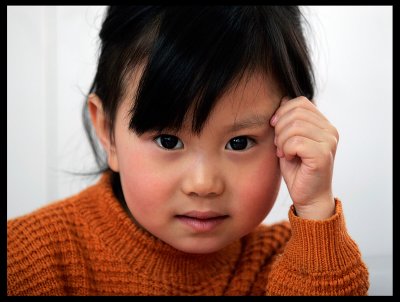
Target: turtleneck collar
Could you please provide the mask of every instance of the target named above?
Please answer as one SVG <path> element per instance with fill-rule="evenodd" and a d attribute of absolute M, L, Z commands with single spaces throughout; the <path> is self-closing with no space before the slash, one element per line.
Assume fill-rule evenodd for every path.
<path fill-rule="evenodd" d="M 180 251 L 162 241 L 136 225 L 122 207 L 113 192 L 110 179 L 110 173 L 104 173 L 97 184 L 86 190 L 85 202 L 81 203 L 81 213 L 92 232 L 118 257 L 127 263 L 130 268 L 138 273 L 151 276 L 155 282 L 158 278 L 165 281 L 166 276 L 174 276 L 175 282 L 188 285 L 210 280 L 216 274 L 225 274 L 230 275 L 234 269 L 241 252 L 241 241 L 237 240 L 221 250 L 211 254 L 191 254 Z"/>

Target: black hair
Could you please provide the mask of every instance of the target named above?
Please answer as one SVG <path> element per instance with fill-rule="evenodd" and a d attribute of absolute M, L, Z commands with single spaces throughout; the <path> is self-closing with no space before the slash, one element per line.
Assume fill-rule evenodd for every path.
<path fill-rule="evenodd" d="M 231 86 L 239 81 L 246 72 L 261 71 L 273 77 L 283 95 L 291 97 L 304 96 L 311 100 L 314 94 L 314 77 L 308 48 L 303 32 L 304 18 L 298 6 L 116 6 L 107 7 L 100 33 L 101 46 L 97 70 L 89 93 L 96 93 L 101 100 L 110 131 L 110 140 L 114 141 L 113 132 L 116 113 L 122 99 L 128 95 L 129 82 L 135 69 L 144 66 L 137 91 L 133 96 L 129 128 L 140 135 L 149 130 L 180 129 L 188 112 L 193 112 L 192 129 L 193 133 L 200 133 L 210 113 L 221 95 Z M 88 115 L 86 101 L 83 113 L 84 124 L 91 146 L 100 169 L 98 173 L 110 170 L 101 155 Z"/>

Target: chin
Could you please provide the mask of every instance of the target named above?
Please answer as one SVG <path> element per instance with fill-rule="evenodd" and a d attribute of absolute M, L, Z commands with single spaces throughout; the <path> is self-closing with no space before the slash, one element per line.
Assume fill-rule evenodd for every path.
<path fill-rule="evenodd" d="M 229 245 L 229 242 L 225 243 L 218 243 L 220 244 L 204 242 L 204 241 L 200 239 L 196 239 L 195 238 L 196 242 L 189 243 L 176 245 L 173 245 L 174 248 L 186 253 L 193 254 L 209 254 L 214 253 L 219 251 L 228 245 Z"/>

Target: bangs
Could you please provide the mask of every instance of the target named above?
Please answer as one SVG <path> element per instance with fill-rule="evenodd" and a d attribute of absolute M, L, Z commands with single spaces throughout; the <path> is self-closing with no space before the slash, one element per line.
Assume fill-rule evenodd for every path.
<path fill-rule="evenodd" d="M 275 78 L 283 93 L 290 96 L 305 95 L 312 98 L 312 86 L 302 90 L 295 73 L 302 73 L 302 78 L 308 75 L 308 67 L 288 60 L 291 53 L 283 34 L 276 24 L 278 16 L 271 11 L 267 13 L 268 8 L 238 7 L 211 7 L 207 8 L 193 7 L 166 8 L 158 17 L 157 30 L 146 58 L 146 63 L 133 103 L 129 128 L 140 135 L 147 131 L 180 130 L 188 114 L 192 113 L 191 132 L 199 134 L 219 98 L 234 84 L 239 82 L 244 74 L 260 71 Z"/>

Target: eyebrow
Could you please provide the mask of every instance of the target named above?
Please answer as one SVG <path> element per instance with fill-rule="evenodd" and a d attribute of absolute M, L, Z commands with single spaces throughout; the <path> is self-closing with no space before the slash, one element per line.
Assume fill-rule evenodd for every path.
<path fill-rule="evenodd" d="M 230 125 L 226 127 L 229 132 L 233 132 L 244 129 L 260 127 L 262 126 L 269 125 L 269 119 L 271 118 L 271 114 L 255 114 L 238 121 L 235 121 L 233 125 Z"/>

